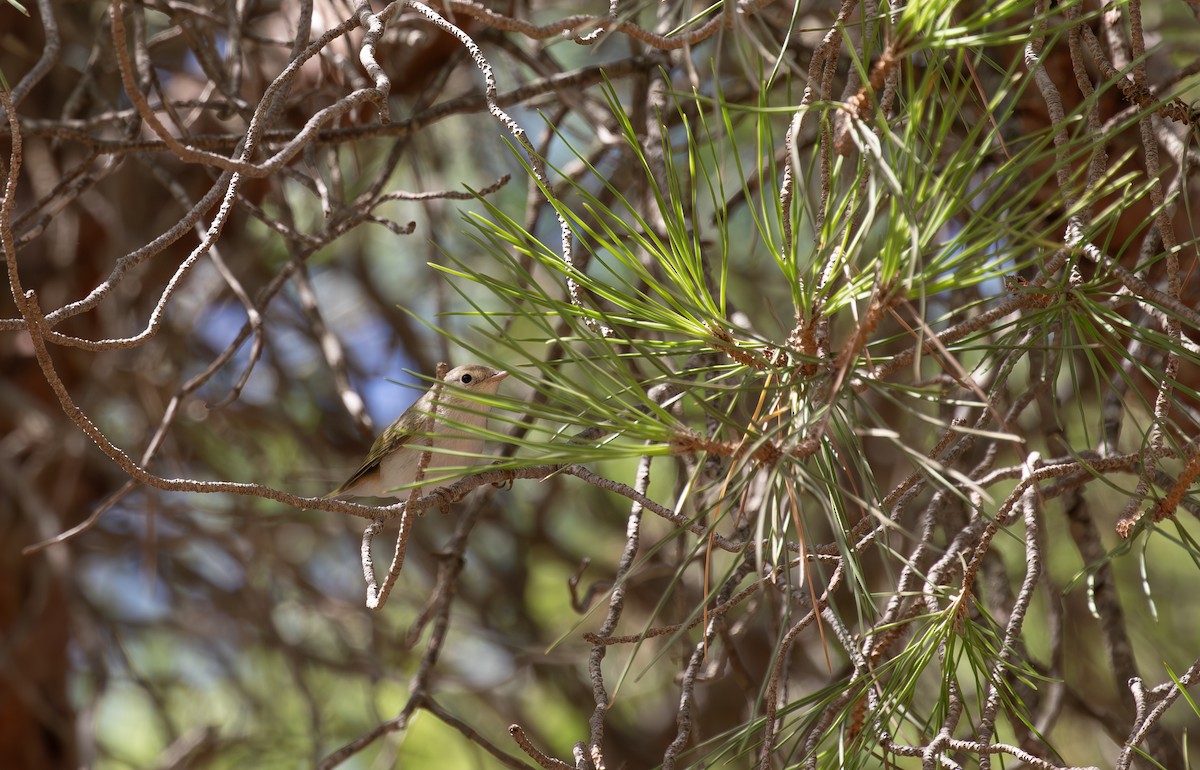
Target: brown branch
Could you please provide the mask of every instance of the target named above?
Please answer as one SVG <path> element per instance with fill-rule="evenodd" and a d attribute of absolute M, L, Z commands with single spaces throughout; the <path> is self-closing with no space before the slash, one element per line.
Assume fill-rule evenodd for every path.
<path fill-rule="evenodd" d="M 522 728 L 515 724 L 509 727 L 509 733 L 520 748 L 536 762 L 539 766 L 548 770 L 576 770 L 573 766 L 546 755 L 534 746 Z"/>

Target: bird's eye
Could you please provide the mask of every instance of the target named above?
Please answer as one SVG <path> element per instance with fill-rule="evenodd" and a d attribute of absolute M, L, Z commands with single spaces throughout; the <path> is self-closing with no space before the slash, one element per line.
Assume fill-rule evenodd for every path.
<path fill-rule="evenodd" d="M 472 374 L 463 374 L 459 380 L 464 384 L 470 384 L 473 380 Z"/>

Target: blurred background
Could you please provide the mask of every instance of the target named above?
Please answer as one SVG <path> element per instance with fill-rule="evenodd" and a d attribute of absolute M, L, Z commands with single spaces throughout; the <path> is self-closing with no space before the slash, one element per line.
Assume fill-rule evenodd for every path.
<path fill-rule="evenodd" d="M 1188 698 L 1146 721 L 1127 685 L 1131 674 L 1165 690 L 1200 657 L 1191 587 L 1200 563 L 1189 487 L 1196 455 L 1195 234 L 1200 5 L 1120 3 L 553 2 L 72 2 L 0 3 L 0 67 L 15 114 L 3 109 L 0 168 L 10 185 L 1 226 L 10 289 L 0 300 L 0 760 L 2 768 L 397 767 L 921 767 L 985 767 L 988 741 L 1012 743 L 1005 767 L 1114 766 L 1139 728 L 1137 767 L 1187 767 L 1198 717 Z M 546 474 L 478 489 L 415 520 L 402 574 L 384 607 L 368 610 L 361 561 L 363 517 L 284 502 L 274 492 L 205 489 L 203 482 L 244 482 L 307 498 L 327 493 L 357 467 L 377 433 L 421 395 L 439 364 L 475 361 L 512 370 L 494 405 L 489 448 L 508 470 L 547 466 Z M 188 479 L 196 492 L 139 482 L 95 445 L 52 386 L 60 386 L 96 430 L 156 479 Z M 1038 478 L 1036 507 L 1017 486 L 1032 450 L 1066 469 Z M 34 289 L 50 358 L 40 361 L 20 291 Z M 373 543 L 377 570 L 391 562 L 396 520 Z M 1178 520 L 1129 519 L 1173 496 Z M 600 479 L 549 472 L 578 462 Z"/>

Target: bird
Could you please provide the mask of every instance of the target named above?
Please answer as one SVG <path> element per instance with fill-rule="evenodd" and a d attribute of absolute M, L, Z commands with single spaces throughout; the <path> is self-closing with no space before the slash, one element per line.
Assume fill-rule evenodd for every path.
<path fill-rule="evenodd" d="M 443 482 L 447 480 L 438 470 L 472 464 L 484 441 L 477 433 L 485 427 L 490 406 L 472 399 L 475 395 L 494 395 L 509 372 L 477 364 L 468 364 L 451 369 L 377 437 L 362 465 L 340 486 L 323 496 L 327 499 L 351 497 L 384 497 L 407 498 L 410 490 L 397 489 L 414 483 L 421 457 L 427 450 L 430 456 L 424 476 Z"/>

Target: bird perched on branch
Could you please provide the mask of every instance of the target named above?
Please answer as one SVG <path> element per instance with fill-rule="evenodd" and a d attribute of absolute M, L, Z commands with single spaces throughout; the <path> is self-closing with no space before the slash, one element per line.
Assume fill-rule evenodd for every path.
<path fill-rule="evenodd" d="M 346 482 L 323 497 L 327 498 L 354 497 L 407 497 L 408 491 L 397 489 L 414 483 L 422 455 L 429 451 L 429 459 L 424 478 L 439 479 L 446 468 L 459 468 L 473 463 L 484 441 L 478 434 L 486 424 L 489 405 L 473 400 L 472 396 L 493 395 L 509 373 L 473 363 L 451 369 L 383 432 L 375 441 L 364 463 Z"/>

